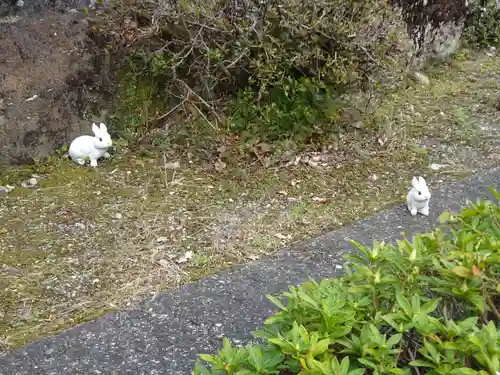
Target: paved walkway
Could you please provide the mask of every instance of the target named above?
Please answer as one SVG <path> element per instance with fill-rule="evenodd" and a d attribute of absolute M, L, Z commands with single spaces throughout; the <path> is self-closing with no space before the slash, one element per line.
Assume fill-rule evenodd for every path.
<path fill-rule="evenodd" d="M 56 336 L 31 344 L 7 357 L 0 358 L 0 375 L 54 375 L 99 374 L 190 375 L 194 361 L 198 353 L 211 352 L 219 348 L 222 336 L 227 336 L 235 340 L 249 340 L 250 334 L 274 310 L 264 295 L 279 293 L 289 285 L 305 281 L 311 276 L 317 279 L 336 275 L 340 270 L 334 266 L 340 264 L 344 252 L 352 250 L 346 239 L 350 238 L 369 245 L 373 239 L 391 241 L 401 237 L 403 231 L 409 234 L 426 231 L 434 225 L 440 212 L 451 209 L 456 210 L 463 204 L 466 198 L 489 197 L 487 185 L 500 189 L 500 167 L 478 174 L 468 180 L 444 186 L 438 191 L 433 192 L 430 217 L 411 217 L 403 205 L 381 212 L 354 225 L 331 232 L 290 249 L 281 251 L 271 258 L 227 271 L 185 286 L 180 289 L 160 296 L 140 310 L 118 312 L 93 322 L 76 327 Z"/>

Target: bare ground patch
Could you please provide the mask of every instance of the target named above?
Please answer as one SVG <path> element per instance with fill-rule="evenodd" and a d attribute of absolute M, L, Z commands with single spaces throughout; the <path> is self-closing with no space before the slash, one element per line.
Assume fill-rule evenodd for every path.
<path fill-rule="evenodd" d="M 128 153 L 117 153 L 115 159 L 95 170 L 73 166 L 65 159 L 57 159 L 38 168 L 49 175 L 34 189 L 17 188 L 0 200 L 0 351 L 9 351 L 43 335 L 56 332 L 114 309 L 130 306 L 159 292 L 235 264 L 247 262 L 267 255 L 278 248 L 342 225 L 404 200 L 410 178 L 415 173 L 422 173 L 433 186 L 498 164 L 500 112 L 497 108 L 499 97 L 500 57 L 481 56 L 473 60 L 456 61 L 451 68 L 433 69 L 430 73 L 431 87 L 412 87 L 398 93 L 378 111 L 382 120 L 381 131 L 377 138 L 351 135 L 342 140 L 339 150 L 301 156 L 301 160 L 316 161 L 278 168 L 250 168 L 237 164 L 215 171 L 209 171 L 181 160 L 179 169 L 168 169 L 156 160 L 136 157 Z M 18 184 L 24 171 L 5 172 L 2 183 Z"/>

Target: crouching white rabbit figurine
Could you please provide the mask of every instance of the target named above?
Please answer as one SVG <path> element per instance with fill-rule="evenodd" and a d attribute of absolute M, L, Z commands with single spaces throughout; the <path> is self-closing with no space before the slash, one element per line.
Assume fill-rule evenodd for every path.
<path fill-rule="evenodd" d="M 99 128 L 94 122 L 92 125 L 93 137 L 88 135 L 79 136 L 73 140 L 69 148 L 68 153 L 72 160 L 81 165 L 85 165 L 85 159 L 88 158 L 92 167 L 97 167 L 97 160 L 102 157 L 109 159 L 110 155 L 107 151 L 108 148 L 112 146 L 112 141 L 110 136 L 104 123 L 100 123 Z"/>
<path fill-rule="evenodd" d="M 419 213 L 425 216 L 429 216 L 429 203 L 431 196 L 431 194 L 424 178 L 420 177 L 419 178 L 413 177 L 412 182 L 412 187 L 409 192 L 407 196 L 407 207 L 413 217 Z"/>

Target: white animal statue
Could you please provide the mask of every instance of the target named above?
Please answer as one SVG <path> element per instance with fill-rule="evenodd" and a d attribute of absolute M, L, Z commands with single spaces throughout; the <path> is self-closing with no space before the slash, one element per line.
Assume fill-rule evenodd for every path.
<path fill-rule="evenodd" d="M 425 216 L 429 216 L 429 205 L 431 194 L 427 185 L 423 177 L 418 177 L 418 179 L 414 176 L 412 180 L 412 186 L 407 196 L 407 207 L 413 217 L 419 213 Z"/>
<path fill-rule="evenodd" d="M 85 165 L 85 159 L 88 158 L 92 167 L 97 167 L 97 160 L 102 157 L 109 158 L 110 154 L 107 152 L 108 148 L 112 146 L 112 141 L 110 136 L 107 131 L 106 125 L 101 122 L 99 128 L 94 122 L 92 125 L 92 130 L 95 136 L 83 135 L 76 138 L 71 142 L 68 152 L 68 154 L 72 160 L 81 165 Z"/>

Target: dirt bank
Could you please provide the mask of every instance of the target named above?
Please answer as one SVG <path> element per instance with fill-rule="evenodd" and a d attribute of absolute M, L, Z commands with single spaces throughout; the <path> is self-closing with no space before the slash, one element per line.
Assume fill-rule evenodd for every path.
<path fill-rule="evenodd" d="M 69 139 L 89 129 L 89 122 L 83 119 L 86 109 L 98 98 L 92 95 L 92 88 L 97 77 L 93 72 L 92 56 L 87 50 L 89 43 L 87 32 L 89 26 L 86 14 L 68 6 L 82 5 L 90 0 L 58 2 L 46 1 L 25 1 L 23 8 L 3 5 L 0 10 L 0 62 L 0 164 L 11 164 L 22 163 L 47 155 L 62 145 Z"/>

